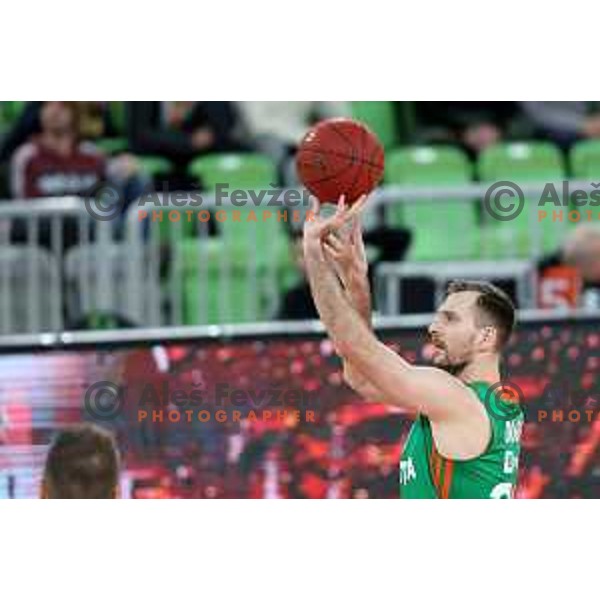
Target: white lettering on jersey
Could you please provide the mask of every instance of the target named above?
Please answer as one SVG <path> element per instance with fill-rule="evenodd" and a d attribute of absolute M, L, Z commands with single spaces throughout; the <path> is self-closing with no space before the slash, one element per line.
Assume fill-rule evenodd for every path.
<path fill-rule="evenodd" d="M 503 472 L 506 474 L 511 474 L 518 470 L 518 466 L 519 460 L 518 454 L 510 450 L 506 450 L 504 456 L 504 465 Z"/>
<path fill-rule="evenodd" d="M 409 458 L 400 462 L 400 484 L 404 485 L 413 479 L 416 479 L 416 472 L 412 458 Z"/>
<path fill-rule="evenodd" d="M 505 443 L 510 444 L 514 444 L 519 443 L 521 437 L 523 425 L 523 418 L 505 422 Z"/>

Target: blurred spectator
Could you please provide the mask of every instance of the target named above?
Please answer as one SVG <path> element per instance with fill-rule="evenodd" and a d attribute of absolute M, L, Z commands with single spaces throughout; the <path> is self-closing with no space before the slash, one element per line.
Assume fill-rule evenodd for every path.
<path fill-rule="evenodd" d="M 237 103 L 254 146 L 260 151 L 272 157 L 278 167 L 282 184 L 294 185 L 297 181 L 292 158 L 297 146 L 310 126 L 321 119 L 350 116 L 350 104 L 346 102 L 325 101 L 321 102 L 307 101 L 245 101 Z"/>
<path fill-rule="evenodd" d="M 581 296 L 577 302 L 580 306 L 593 309 L 600 309 L 600 226 L 593 224 L 584 223 L 576 227 L 567 238 L 562 247 L 557 252 L 542 259 L 537 267 L 542 281 L 552 269 L 563 266 L 570 267 L 576 271 L 581 285 Z M 569 290 L 564 290 L 566 294 Z"/>
<path fill-rule="evenodd" d="M 516 106 L 514 102 L 416 102 L 416 113 L 418 124 L 417 133 L 418 141 L 425 143 L 436 143 L 459 144 L 473 157 L 486 148 L 506 137 L 516 113 Z"/>
<path fill-rule="evenodd" d="M 0 161 L 10 160 L 19 148 L 29 142 L 42 143 L 52 149 L 53 143 L 52 139 L 48 140 L 48 123 L 42 127 L 42 109 L 48 104 L 62 104 L 58 103 L 28 102 L 19 117 L 0 144 Z M 73 102 L 67 103 L 76 109 L 77 137 L 79 144 L 78 149 L 83 149 L 82 143 L 117 135 L 111 116 L 108 102 Z M 103 173 L 110 182 L 120 188 L 128 205 L 149 187 L 149 180 L 143 173 L 138 162 L 132 154 L 123 153 L 106 160 L 102 169 Z M 85 151 L 102 158 L 102 153 L 92 145 L 86 144 Z M 63 192 L 58 191 L 52 195 L 61 195 Z M 15 195 L 11 185 L 11 195 Z M 74 192 L 66 191 L 68 195 Z"/>
<path fill-rule="evenodd" d="M 31 104 L 26 110 L 22 120 L 17 124 L 12 141 L 28 130 L 33 130 L 27 141 L 17 149 L 12 157 L 10 179 L 11 195 L 15 198 L 32 198 L 69 195 L 84 195 L 101 182 L 107 181 L 117 186 L 124 195 L 127 204 L 136 198 L 146 189 L 147 181 L 142 175 L 134 158 L 128 155 L 123 155 L 107 160 L 90 141 L 84 141 L 84 131 L 89 134 L 104 132 L 100 103 L 45 102 Z M 93 103 L 95 111 L 95 118 L 92 122 L 90 111 Z"/>
<path fill-rule="evenodd" d="M 532 128 L 531 135 L 537 137 L 550 140 L 566 149 L 578 139 L 593 138 L 600 138 L 600 108 L 596 102 L 581 101 L 577 102 L 547 101 L 522 101 L 520 105 L 524 114 L 530 122 Z"/>
<path fill-rule="evenodd" d="M 40 109 L 40 133 L 18 149 L 13 156 L 11 162 L 11 193 L 14 198 L 33 198 L 55 196 L 84 194 L 103 180 L 106 167 L 105 159 L 96 150 L 94 146 L 79 139 L 78 111 L 74 102 L 45 102 Z"/>
<path fill-rule="evenodd" d="M 289 231 L 290 239 L 290 251 L 301 275 L 301 281 L 295 286 L 287 291 L 282 298 L 277 318 L 283 320 L 317 319 L 318 316 L 307 279 L 302 244 L 302 231 L 290 227 Z M 382 262 L 398 262 L 403 260 L 410 245 L 411 237 L 410 231 L 400 228 L 392 228 L 380 226 L 363 234 L 364 241 L 367 246 L 373 246 L 378 252 L 375 260 L 370 261 L 370 277 L 378 264 Z"/>
<path fill-rule="evenodd" d="M 7 132 L 0 142 L 0 162 L 8 161 L 19 146 L 27 142 L 33 135 L 41 133 L 40 113 L 44 102 L 27 102 L 18 118 Z M 118 135 L 113 124 L 107 102 L 73 102 L 78 106 L 80 131 L 79 132 L 81 139 L 92 141 L 96 139 L 107 137 L 114 137 Z"/>
<path fill-rule="evenodd" d="M 109 102 L 103 101 L 86 101 L 77 103 L 79 111 L 80 138 L 92 141 L 97 139 L 117 137 L 118 133 L 112 119 L 109 107 Z"/>
<path fill-rule="evenodd" d="M 209 153 L 242 151 L 246 149 L 235 106 L 232 102 L 221 101 L 205 102 L 181 101 L 169 102 L 126 102 L 126 125 L 128 142 L 131 150 L 137 154 L 164 156 L 174 164 L 174 172 L 167 181 L 172 188 L 187 189 L 194 186 L 194 181 L 186 173 L 187 166 L 193 158 Z"/>
<path fill-rule="evenodd" d="M 53 101 L 36 104 L 32 103 L 26 110 L 21 133 L 31 126 L 36 132 L 35 120 L 39 119 L 39 132 L 31 135 L 28 141 L 21 145 L 12 156 L 10 170 L 10 186 L 11 196 L 16 199 L 30 199 L 71 195 L 86 196 L 100 183 L 110 183 L 123 195 L 126 205 L 138 197 L 147 187 L 148 183 L 132 157 L 124 155 L 109 160 L 90 142 L 81 140 L 81 113 L 78 103 Z M 63 219 L 62 248 L 66 249 L 77 242 L 79 235 L 79 224 L 77 219 Z M 43 246 L 52 247 L 50 221 L 41 220 L 38 242 Z M 15 220 L 11 235 L 13 242 L 23 242 L 26 238 L 26 223 Z M 114 223 L 119 226 L 122 219 Z"/>

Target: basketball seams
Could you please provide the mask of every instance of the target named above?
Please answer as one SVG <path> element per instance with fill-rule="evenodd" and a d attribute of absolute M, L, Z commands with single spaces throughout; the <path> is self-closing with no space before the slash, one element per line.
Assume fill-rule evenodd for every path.
<path fill-rule="evenodd" d="M 343 175 L 352 168 L 353 165 L 349 165 L 345 164 L 343 168 L 336 172 L 317 179 L 306 180 L 306 186 L 324 183 L 331 181 Z M 301 148 L 300 153 L 301 155 L 308 151 L 322 157 L 326 157 L 330 155 L 347 159 L 350 157 L 342 153 L 333 151 L 333 152 L 328 151 L 324 153 L 321 149 L 308 147 L 304 148 Z M 343 136 L 340 136 L 342 140 L 347 143 L 347 139 Z M 336 128 L 332 127 L 331 128 L 339 134 Z M 300 159 L 299 164 L 302 162 Z"/>
<path fill-rule="evenodd" d="M 355 147 L 352 140 L 347 137 L 345 133 L 339 130 L 334 122 L 331 122 L 329 126 L 330 126 L 331 130 L 335 132 L 349 147 L 353 152 Z"/>
<path fill-rule="evenodd" d="M 360 163 L 366 165 L 375 170 L 381 168 L 376 162 L 372 162 L 371 159 L 361 159 Z M 328 151 L 327 154 L 339 158 L 344 158 L 351 159 L 352 155 L 334 151 Z M 321 150 L 313 148 L 305 148 L 301 151 L 304 153 L 315 153 L 319 154 L 322 153 Z M 375 151 L 372 156 L 374 156 L 377 152 L 378 148 L 375 148 Z"/>
<path fill-rule="evenodd" d="M 353 202 L 361 195 L 378 183 L 383 173 L 383 163 L 384 159 L 381 144 L 368 128 L 358 123 L 349 121 L 345 130 L 344 123 L 335 122 L 324 122 L 321 128 L 318 124 L 315 128 L 316 135 L 311 138 L 309 143 L 300 145 L 296 159 L 301 179 L 310 192 L 326 202 L 332 202 L 338 198 L 340 194 L 345 194 L 349 202 Z M 337 167 L 337 171 L 334 173 L 330 170 Z M 373 162 L 379 157 L 379 163 Z"/>
<path fill-rule="evenodd" d="M 350 167 L 346 166 L 342 169 L 333 174 L 331 174 L 319 179 L 315 179 L 307 180 L 306 183 L 309 184 L 320 183 L 324 183 L 331 180 L 336 178 L 348 171 L 353 166 L 351 165 Z M 322 153 L 320 154 L 326 156 L 331 153 L 324 154 Z"/>
<path fill-rule="evenodd" d="M 360 177 L 363 172 L 363 168 L 364 163 L 363 159 L 364 155 L 364 150 L 366 147 L 365 140 L 365 136 L 367 133 L 366 129 L 362 128 L 361 131 L 361 136 L 359 148 L 359 162 L 355 167 L 357 172 L 352 183 L 350 188 L 347 194 L 349 198 L 353 198 L 353 192 Z"/>

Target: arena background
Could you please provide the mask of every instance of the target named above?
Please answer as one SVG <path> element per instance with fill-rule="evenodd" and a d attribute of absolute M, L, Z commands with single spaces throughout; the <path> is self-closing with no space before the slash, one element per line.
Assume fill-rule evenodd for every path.
<path fill-rule="evenodd" d="M 124 459 L 122 490 L 125 497 L 189 497 L 394 498 L 398 496 L 398 460 L 410 420 L 399 411 L 362 401 L 342 382 L 340 364 L 329 342 L 307 325 L 305 334 L 282 333 L 257 337 L 247 334 L 231 339 L 197 338 L 167 342 L 168 336 L 152 341 L 86 345 L 74 340 L 71 349 L 23 349 L 0 356 L 0 404 L 2 419 L 0 443 L 0 497 L 36 497 L 44 452 L 54 432 L 65 424 L 94 419 L 94 405 L 86 404 L 86 391 L 99 381 L 128 386 L 123 410 L 111 417 L 96 421 L 115 430 Z M 527 412 L 517 497 L 568 498 L 600 495 L 599 469 L 595 466 L 600 438 L 600 421 L 567 419 L 567 411 L 599 408 L 596 374 L 600 363 L 600 337 L 594 320 L 527 320 L 520 325 L 505 355 L 505 375 L 523 390 Z M 215 400 L 217 385 L 225 383 L 233 390 L 302 390 L 305 400 L 287 407 L 315 411 L 315 423 L 292 419 L 232 422 L 232 403 Z M 138 403 L 149 384 L 163 403 L 167 390 L 203 389 L 201 410 L 225 410 L 230 418 L 224 423 L 211 420 L 174 423 L 137 422 Z M 424 362 L 423 327 L 402 328 L 397 321 L 379 329 L 385 341 L 413 362 Z M 565 411 L 563 420 L 539 419 L 540 409 Z M 245 401 L 235 407 L 243 413 L 270 407 Z"/>
<path fill-rule="evenodd" d="M 504 288 L 519 309 L 519 327 L 505 358 L 505 376 L 522 390 L 527 413 L 517 497 L 598 497 L 596 467 L 600 425 L 587 417 L 599 409 L 600 200 L 600 102 L 506 101 L 263 101 L 1 101 L 0 106 L 0 498 L 36 497 L 44 457 L 54 433 L 69 424 L 93 419 L 115 431 L 124 462 L 121 493 L 126 497 L 398 498 L 398 463 L 410 416 L 360 399 L 342 381 L 339 362 L 318 323 L 301 253 L 302 222 L 310 203 L 295 162 L 302 139 L 314 124 L 328 118 L 359 120 L 378 136 L 385 150 L 385 170 L 366 206 L 362 221 L 378 332 L 410 361 L 424 362 L 423 334 L 450 280 L 483 279 Z M 349 167 L 327 171 L 327 181 L 360 174 L 352 144 L 338 148 Z M 148 391 L 160 406 L 163 421 L 139 420 L 140 404 Z M 179 407 L 180 422 L 170 421 L 177 403 L 171 392 L 201 393 L 202 405 Z M 286 396 L 290 411 L 282 419 L 264 417 L 284 407 L 270 405 L 273 389 Z M 561 201 L 559 210 L 541 217 L 548 186 Z M 180 417 L 188 409 L 210 412 L 207 422 Z M 226 384 L 232 395 L 222 402 L 219 393 Z"/>

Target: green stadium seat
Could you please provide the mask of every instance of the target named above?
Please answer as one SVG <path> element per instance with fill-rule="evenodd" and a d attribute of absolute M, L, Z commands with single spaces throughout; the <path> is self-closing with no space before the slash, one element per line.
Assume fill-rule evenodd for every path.
<path fill-rule="evenodd" d="M 480 155 L 478 163 L 478 173 L 482 181 L 498 181 L 507 180 L 529 182 L 552 181 L 554 177 L 561 180 L 565 177 L 563 160 L 559 149 L 554 145 L 548 142 L 514 142 L 510 143 L 500 143 L 488 148 Z"/>
<path fill-rule="evenodd" d="M 108 109 L 111 121 L 112 126 L 119 135 L 125 135 L 126 129 L 126 125 L 125 102 L 119 101 L 110 101 Z"/>
<path fill-rule="evenodd" d="M 123 138 L 102 138 L 94 141 L 94 143 L 100 150 L 106 154 L 110 155 L 115 154 L 126 151 L 128 148 L 128 144 L 127 139 Z"/>
<path fill-rule="evenodd" d="M 22 101 L 0 101 L 0 132 L 9 129 L 19 116 L 26 103 Z"/>
<path fill-rule="evenodd" d="M 570 153 L 570 158 L 572 174 L 575 179 L 594 181 L 600 179 L 600 140 L 584 140 L 575 144 Z"/>
<path fill-rule="evenodd" d="M 383 145 L 386 149 L 398 144 L 397 135 L 397 124 L 394 106 L 394 102 L 384 101 L 354 101 L 351 103 L 352 109 L 352 117 L 366 124 L 378 137 Z"/>
<path fill-rule="evenodd" d="M 197 179 L 204 189 L 213 190 L 217 184 L 228 183 L 231 189 L 235 188 L 242 189 L 253 189 L 266 188 L 277 181 L 276 168 L 272 161 L 264 155 L 253 153 L 225 153 L 200 157 L 191 162 L 188 168 L 188 174 Z"/>
<path fill-rule="evenodd" d="M 5 111 L 4 102 L 0 102 L 0 133 L 2 132 L 9 127 L 9 121 Z"/>
<path fill-rule="evenodd" d="M 9 121 L 13 122 L 17 120 L 23 111 L 27 102 L 25 101 L 11 101 L 4 103 L 7 105 L 6 109 L 6 113 Z"/>
<path fill-rule="evenodd" d="M 600 179 L 600 140 L 583 140 L 576 143 L 571 150 L 570 157 L 571 172 L 574 179 L 582 181 L 586 183 L 597 183 Z M 590 210 L 591 206 L 578 207 L 573 204 L 570 209 L 582 211 L 585 220 L 587 220 L 586 211 Z"/>
<path fill-rule="evenodd" d="M 188 221 L 188 216 L 185 212 L 189 208 L 183 207 L 177 207 L 173 205 L 163 206 L 158 206 L 151 202 L 144 204 L 144 208 L 148 213 L 147 219 L 155 224 L 156 229 L 152 233 L 157 237 L 160 244 L 166 244 L 177 245 L 184 241 L 195 237 L 198 230 L 199 225 L 197 221 L 193 220 Z M 179 222 L 175 221 L 174 213 L 177 211 L 180 213 Z M 162 217 L 159 217 L 159 212 L 163 212 Z"/>
<path fill-rule="evenodd" d="M 163 157 L 146 155 L 139 155 L 137 158 L 140 164 L 140 166 L 149 176 L 154 177 L 166 175 L 172 172 L 173 166 L 169 160 Z"/>
<path fill-rule="evenodd" d="M 224 206 L 213 211 L 213 218 L 217 219 L 219 231 L 217 238 L 205 241 L 187 240 L 180 245 L 184 277 L 184 317 L 186 324 L 246 322 L 269 318 L 291 267 L 287 237 L 283 222 L 276 218 L 281 208 L 262 206 L 256 207 L 249 199 L 248 206 L 240 207 Z M 276 180 L 276 170 L 271 160 L 263 155 L 249 153 L 214 155 L 197 158 L 190 166 L 188 172 L 202 182 L 204 189 L 213 190 L 217 184 L 228 184 L 230 191 L 236 189 L 249 190 L 268 189 Z M 209 259 L 204 272 L 198 266 L 204 248 L 208 248 Z M 223 272 L 220 257 L 225 255 L 230 268 Z M 207 311 L 203 313 L 201 294 L 205 294 Z M 198 243 L 207 244 L 199 250 Z M 205 277 L 205 286 L 199 283 Z"/>
<path fill-rule="evenodd" d="M 243 215 L 240 223 L 230 222 L 231 212 L 227 216 L 227 221 L 220 223 L 222 230 L 221 235 L 214 239 L 204 240 L 185 240 L 177 247 L 181 254 L 180 258 L 183 270 L 184 292 L 183 316 L 185 325 L 213 324 L 249 322 L 271 318 L 285 281 L 291 269 L 291 259 L 286 237 L 276 230 L 277 223 L 245 222 L 244 217 L 251 210 L 260 218 L 261 209 L 238 209 Z"/>
<path fill-rule="evenodd" d="M 421 199 L 388 207 L 387 219 L 390 225 L 405 225 L 413 231 L 414 239 L 410 252 L 411 260 L 428 261 L 476 258 L 479 247 L 479 230 L 474 203 L 449 198 L 445 201 Z M 385 181 L 390 184 L 431 187 L 439 187 L 457 185 L 468 185 L 472 179 L 472 167 L 463 152 L 453 147 L 443 146 L 417 146 L 390 151 L 386 158 Z"/>
<path fill-rule="evenodd" d="M 556 182 L 565 179 L 565 171 L 562 156 L 558 148 L 549 142 L 515 142 L 498 144 L 485 150 L 479 157 L 478 166 L 479 175 L 482 182 L 491 182 L 509 181 L 518 184 Z M 486 221 L 483 236 L 485 242 L 483 251 L 486 258 L 495 258 L 511 256 L 529 256 L 535 249 L 532 227 L 537 218 L 538 197 L 525 199 L 525 209 L 513 221 L 496 221 L 488 214 L 483 215 Z M 541 238 L 541 253 L 557 249 L 568 226 L 562 227 L 560 223 L 553 223 L 550 219 L 539 223 Z"/>

